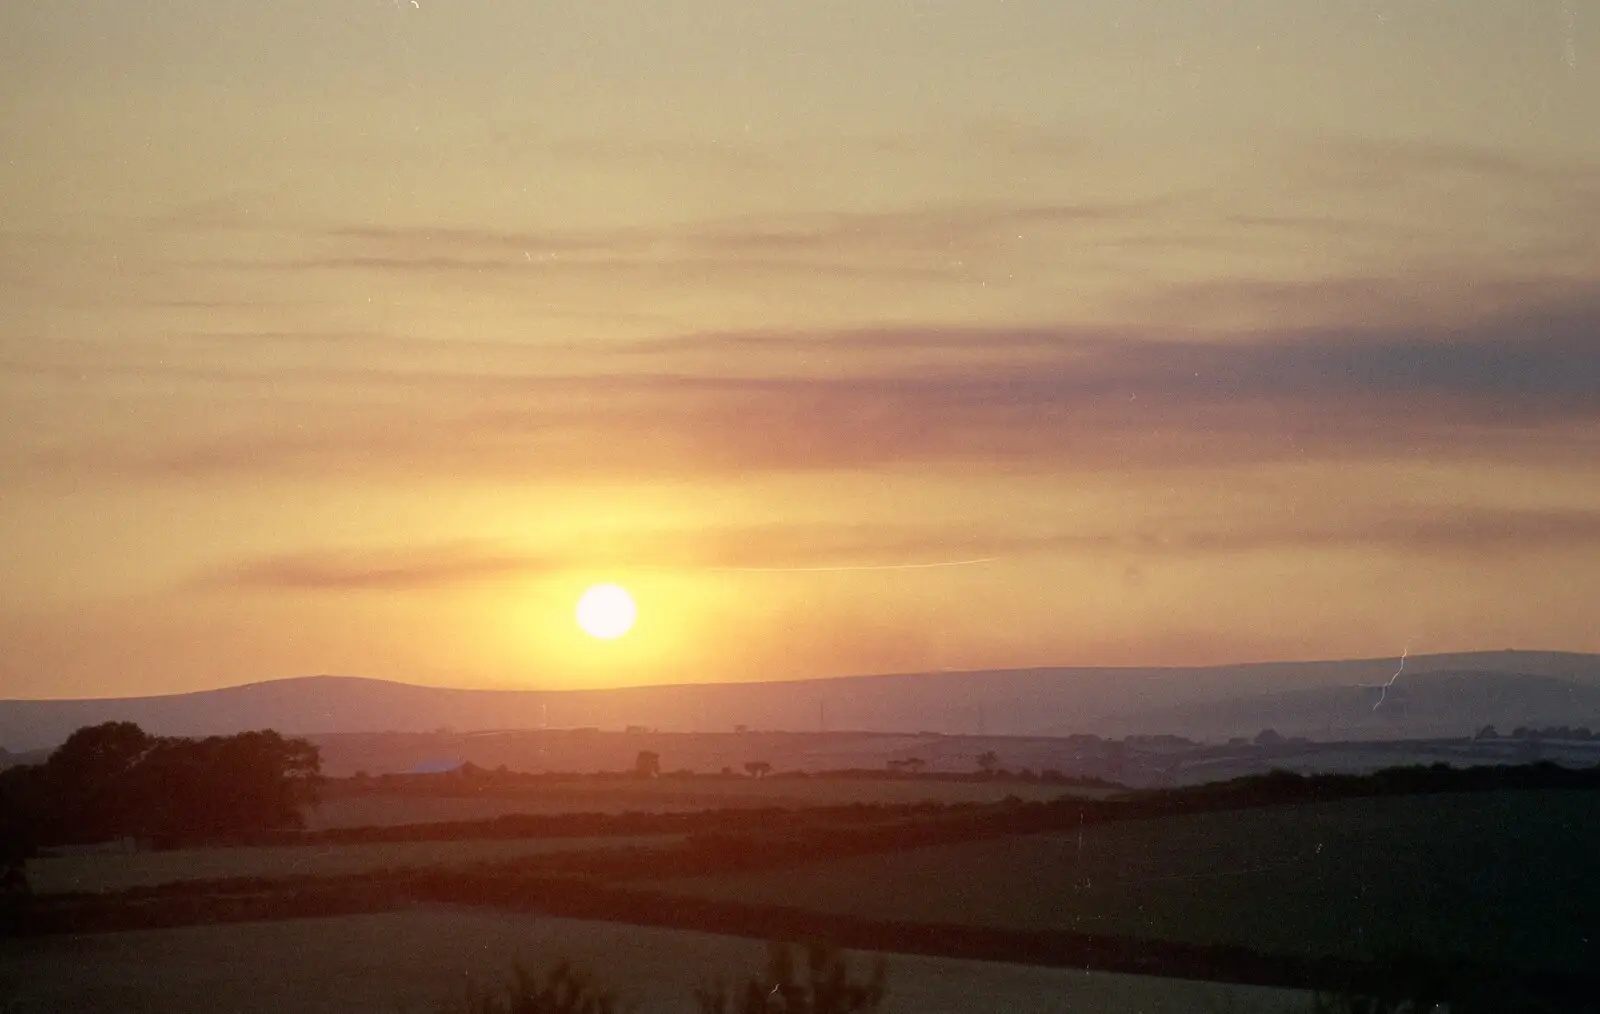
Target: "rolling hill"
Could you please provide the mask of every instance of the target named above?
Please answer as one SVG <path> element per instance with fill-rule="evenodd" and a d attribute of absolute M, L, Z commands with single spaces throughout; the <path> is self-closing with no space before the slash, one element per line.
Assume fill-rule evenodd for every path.
<path fill-rule="evenodd" d="M 1600 730 L 1600 686 L 1572 679 L 1516 672 L 1466 670 L 1426 673 L 1390 686 L 1370 684 L 1236 695 L 1217 700 L 1139 712 L 1107 723 L 1114 728 L 1121 723 L 1136 732 L 1158 731 L 1177 732 L 1194 739 L 1220 739 L 1269 728 L 1287 736 L 1302 736 L 1317 740 L 1384 740 L 1460 736 L 1490 725 L 1505 733 L 1518 727 L 1541 728 L 1578 725 Z"/>
<path fill-rule="evenodd" d="M 1600 724 L 1600 655 L 1507 651 L 1410 657 L 1397 680 L 1398 658 L 1274 663 L 1194 668 L 1047 668 L 861 676 L 801 681 L 650 686 L 600 690 L 491 690 L 424 687 L 373 679 L 325 676 L 287 679 L 178 695 L 78 700 L 0 700 L 0 745 L 14 753 L 53 746 L 81 726 L 112 720 L 130 720 L 159 735 L 206 735 L 269 727 L 296 734 L 640 726 L 667 731 L 728 731 L 738 726 L 767 730 L 854 730 L 1032 735 L 1172 733 L 1198 738 L 1249 735 L 1269 726 L 1287 735 L 1378 739 L 1467 734 L 1482 725 Z"/>

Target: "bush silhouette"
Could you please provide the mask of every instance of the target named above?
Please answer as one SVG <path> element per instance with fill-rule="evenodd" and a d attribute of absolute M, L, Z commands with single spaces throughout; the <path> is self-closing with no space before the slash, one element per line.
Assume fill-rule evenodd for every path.
<path fill-rule="evenodd" d="M 701 1014 L 853 1014 L 878 1010 L 885 995 L 886 966 L 880 958 L 865 981 L 853 981 L 846 961 L 837 949 L 825 944 L 813 943 L 806 947 L 806 982 L 798 978 L 793 950 L 787 944 L 769 944 L 769 965 L 765 976 L 752 976 L 741 989 L 734 989 L 720 981 L 696 988 L 695 998 Z"/>
<path fill-rule="evenodd" d="M 530 974 L 520 966 L 515 968 L 513 982 L 505 987 L 502 994 L 486 993 L 468 998 L 462 1014 L 618 1014 L 625 1009 L 619 1005 L 614 993 L 601 987 L 594 976 L 563 960 L 552 967 L 541 979 Z"/>
<path fill-rule="evenodd" d="M 733 988 L 721 980 L 695 988 L 694 998 L 700 1014 L 869 1014 L 879 1008 L 885 995 L 886 965 L 879 958 L 866 980 L 854 980 L 842 954 L 832 946 L 816 943 L 806 946 L 806 979 L 800 980 L 793 951 L 787 944 L 771 943 L 767 973 L 750 977 L 742 988 Z M 517 965 L 513 981 L 499 992 L 487 991 L 468 997 L 463 1005 L 449 1005 L 441 1009 L 448 1014 L 619 1014 L 634 1009 L 621 1004 L 613 991 L 603 988 L 595 976 L 563 959 L 538 978 Z"/>
<path fill-rule="evenodd" d="M 660 756 L 658 752 L 646 750 L 640 750 L 637 755 L 633 768 L 633 775 L 642 778 L 654 778 L 661 774 Z"/>

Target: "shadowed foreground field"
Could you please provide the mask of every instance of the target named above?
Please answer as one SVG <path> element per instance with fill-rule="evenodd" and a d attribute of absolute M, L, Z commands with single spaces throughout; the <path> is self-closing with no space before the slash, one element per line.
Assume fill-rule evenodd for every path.
<path fill-rule="evenodd" d="M 898 922 L 1116 934 L 1198 944 L 1235 944 L 1265 953 L 1369 959 L 1407 952 L 1466 957 L 1525 969 L 1589 973 L 1600 964 L 1600 935 L 1594 932 L 1600 897 L 1594 856 L 1600 855 L 1600 793 L 1539 791 L 1396 797 L 1218 812 L 1108 824 L 1071 831 L 1013 836 L 812 863 L 785 870 L 723 874 L 656 882 L 665 891 L 746 904 L 780 906 Z"/>
<path fill-rule="evenodd" d="M 454 867 L 560 852 L 585 852 L 599 849 L 665 845 L 683 839 L 678 835 L 642 835 L 595 838 L 548 838 L 278 846 L 249 846 L 187 849 L 119 855 L 84 855 L 29 860 L 26 873 L 37 894 L 118 891 L 181 881 L 302 876 L 329 877 L 382 870 Z"/>
<path fill-rule="evenodd" d="M 192 1014 L 279 1012 L 429 1012 L 450 996 L 505 979 L 514 961 L 536 970 L 564 955 L 593 969 L 647 1012 L 691 1012 L 690 991 L 702 978 L 720 975 L 733 979 L 765 967 L 765 947 L 759 941 L 674 930 L 649 929 L 609 923 L 442 909 L 418 909 L 405 913 L 34 939 L 0 951 L 0 1008 L 11 1014 L 74 1010 Z M 1132 1014 L 1222 1011 L 1250 1014 L 1309 1010 L 1307 996 L 1291 991 L 950 959 L 889 955 L 889 1014 L 996 1011 L 1024 1014 L 1071 1011 Z"/>

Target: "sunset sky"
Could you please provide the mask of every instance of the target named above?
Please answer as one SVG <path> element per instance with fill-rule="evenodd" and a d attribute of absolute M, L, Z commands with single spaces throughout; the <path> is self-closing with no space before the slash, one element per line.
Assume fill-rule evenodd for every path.
<path fill-rule="evenodd" d="M 1513 647 L 1600 650 L 1600 10 L 1576 0 L 1345 2 L 703 0 L 690 4 L 433 0 L 6 0 L 0 17 L 0 698 L 160 693 L 323 672 L 465 686 L 552 688 L 1042 664 L 1199 663 Z M 577 595 L 599 581 L 631 589 L 639 624 L 612 643 L 587 638 L 572 621 Z"/>

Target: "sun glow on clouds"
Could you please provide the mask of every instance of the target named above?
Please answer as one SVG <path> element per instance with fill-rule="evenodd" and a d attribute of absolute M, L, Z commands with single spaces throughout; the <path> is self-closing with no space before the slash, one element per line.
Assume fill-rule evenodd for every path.
<path fill-rule="evenodd" d="M 898 5 L 724 3 L 714 18 L 643 6 L 623 25 L 597 5 L 207 4 L 0 4 L 0 304 L 0 644 L 0 695 L 71 692 L 91 696 L 328 671 L 471 683 L 575 686 L 1025 663 L 1230 661 L 1269 654 L 1380 654 L 1513 643 L 1600 649 L 1581 603 L 1600 598 L 1600 352 L 1592 339 L 1600 319 L 1600 134 L 1593 132 L 1600 20 L 1553 21 L 1535 5 L 1416 6 L 1373 18 L 1363 5 L 1242 6 L 1222 12 L 1104 2 L 952 6 L 911 19 Z M 573 602 L 602 581 L 625 585 L 639 605 L 627 635 L 597 639 L 573 624 Z M 527 40 L 562 40 L 528 60 Z"/>

